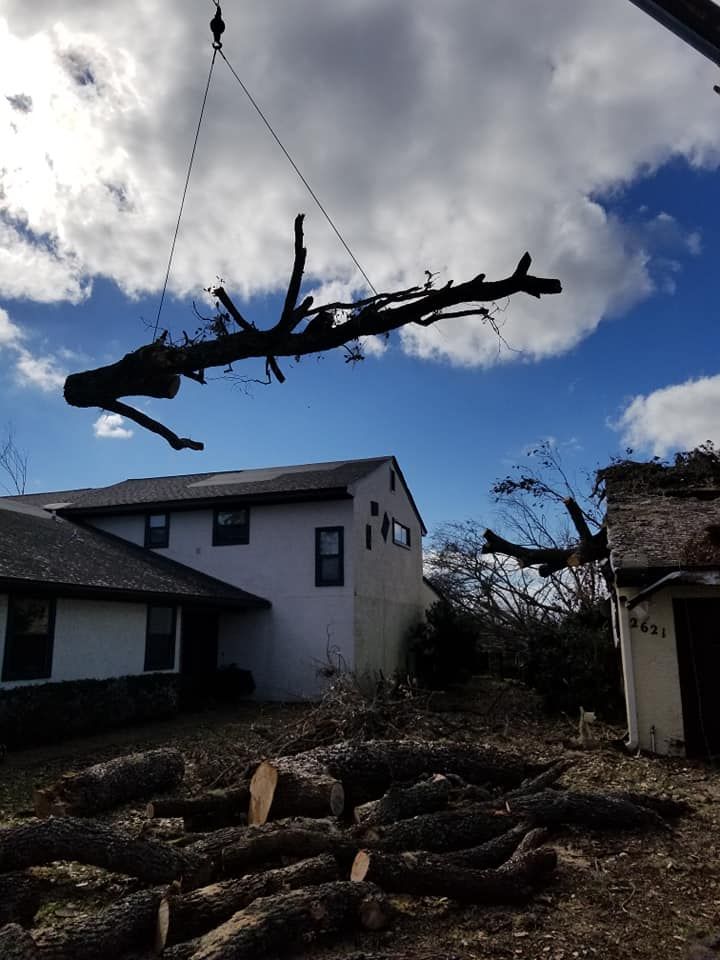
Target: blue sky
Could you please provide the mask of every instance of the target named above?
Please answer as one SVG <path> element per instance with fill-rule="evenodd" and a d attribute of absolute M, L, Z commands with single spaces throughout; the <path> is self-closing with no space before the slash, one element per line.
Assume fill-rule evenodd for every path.
<path fill-rule="evenodd" d="M 263 105 L 378 288 L 417 282 L 427 267 L 459 282 L 482 270 L 495 278 L 511 271 L 525 248 L 533 255 L 535 273 L 561 278 L 566 292 L 540 302 L 517 296 L 506 306 L 503 333 L 517 352 L 499 351 L 490 331 L 453 321 L 392 338 L 387 349 L 351 369 L 339 354 L 302 360 L 283 385 L 185 384 L 175 401 L 152 401 L 145 409 L 181 434 L 204 440 L 205 452 L 177 452 L 129 422 L 97 428 L 100 411 L 70 409 L 61 398 L 63 374 L 112 361 L 149 339 L 208 60 L 208 3 L 179 2 L 164 23 L 162 3 L 37 2 L 32 8 L 7 0 L 0 9 L 0 134 L 7 149 L 0 167 L 0 424 L 11 422 L 30 463 L 28 491 L 105 484 L 123 478 L 396 453 L 428 524 L 492 516 L 488 487 L 540 439 L 553 438 L 571 472 L 592 469 L 631 445 L 639 456 L 668 455 L 707 439 L 720 440 L 720 350 L 717 299 L 720 115 L 714 68 L 625 1 L 551 0 L 541 7 L 519 0 L 481 10 L 470 0 L 453 0 L 441 13 L 429 1 L 307 0 L 301 15 L 290 1 L 226 5 L 226 52 Z M 193 325 L 192 300 L 219 274 L 247 315 L 260 325 L 277 317 L 291 263 L 292 218 L 300 210 L 307 212 L 308 290 L 330 297 L 362 288 L 352 265 L 230 78 L 217 68 L 161 326 L 179 330 Z"/>

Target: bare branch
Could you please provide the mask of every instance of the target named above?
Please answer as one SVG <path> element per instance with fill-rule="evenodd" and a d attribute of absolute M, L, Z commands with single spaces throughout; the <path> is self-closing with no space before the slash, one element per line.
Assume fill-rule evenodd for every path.
<path fill-rule="evenodd" d="M 264 359 L 270 372 L 281 382 L 285 379 L 277 364 L 276 357 L 297 357 L 329 351 L 368 336 L 385 334 L 412 323 L 429 325 L 443 318 L 443 312 L 454 306 L 498 301 L 522 292 L 535 297 L 561 293 L 560 280 L 534 277 L 528 273 L 531 262 L 529 254 L 524 254 L 513 273 L 500 281 L 486 281 L 483 273 L 457 287 L 449 283 L 437 291 L 429 285 L 375 296 L 350 304 L 329 304 L 315 308 L 310 297 L 296 308 L 307 253 L 303 246 L 302 215 L 295 220 L 295 259 L 284 307 L 279 321 L 268 330 L 260 330 L 244 318 L 221 285 L 212 291 L 219 302 L 240 328 L 237 332 L 228 332 L 226 323 L 209 325 L 215 336 L 175 344 L 163 338 L 130 353 L 114 364 L 70 375 L 65 382 L 64 395 L 68 404 L 81 407 L 95 406 L 115 411 L 120 397 L 137 396 L 172 398 L 178 393 L 181 375 L 201 383 L 202 372 L 214 367 L 230 368 L 233 363 L 254 358 Z M 131 408 L 126 416 L 163 437 L 176 449 L 202 449 L 202 444 L 179 437 L 169 429 Z M 303 329 L 298 329 L 299 322 L 308 317 L 312 318 Z M 482 308 L 472 310 L 485 317 Z"/>
<path fill-rule="evenodd" d="M 142 427 L 162 437 L 176 450 L 189 449 L 199 451 L 204 449 L 204 443 L 187 438 L 181 438 L 162 424 L 134 408 L 122 402 L 116 400 L 106 402 L 104 409 L 118 414 L 133 421 Z"/>
<path fill-rule="evenodd" d="M 28 455 L 19 449 L 15 441 L 14 427 L 11 423 L 7 425 L 5 438 L 0 444 L 0 474 L 4 474 L 10 484 L 10 492 L 20 495 L 24 494 L 27 482 L 28 460 Z M 3 484 L 4 489 L 9 489 Z"/>

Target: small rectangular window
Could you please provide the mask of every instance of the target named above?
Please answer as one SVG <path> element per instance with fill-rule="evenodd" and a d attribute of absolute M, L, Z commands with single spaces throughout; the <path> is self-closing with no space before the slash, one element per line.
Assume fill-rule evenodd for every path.
<path fill-rule="evenodd" d="M 213 533 L 213 545 L 249 544 L 249 508 L 235 508 L 233 509 L 218 509 L 214 510 Z"/>
<path fill-rule="evenodd" d="M 372 548 L 372 527 L 370 524 L 366 524 L 365 533 L 366 549 L 371 550 Z"/>
<path fill-rule="evenodd" d="M 51 678 L 52 667 L 55 605 L 54 599 L 40 596 L 9 596 L 6 634 L 2 673 L 2 681 L 13 681 Z"/>
<path fill-rule="evenodd" d="M 344 527 L 326 527 L 324 528 L 316 528 L 315 557 L 315 580 L 316 586 L 344 586 Z"/>
<path fill-rule="evenodd" d="M 144 671 L 173 670 L 175 661 L 176 608 L 171 606 L 149 605 L 147 613 L 145 660 Z"/>
<path fill-rule="evenodd" d="M 392 529 L 392 533 L 393 543 L 409 548 L 411 547 L 410 529 L 393 518 Z"/>
<path fill-rule="evenodd" d="M 392 469 L 390 471 L 390 488 L 393 493 L 396 489 L 396 472 Z"/>
<path fill-rule="evenodd" d="M 371 512 L 371 516 L 379 516 L 379 503 L 376 501 L 371 501 L 370 504 Z"/>
<path fill-rule="evenodd" d="M 145 522 L 145 548 L 167 548 L 169 544 L 169 513 L 152 513 L 146 515 Z"/>

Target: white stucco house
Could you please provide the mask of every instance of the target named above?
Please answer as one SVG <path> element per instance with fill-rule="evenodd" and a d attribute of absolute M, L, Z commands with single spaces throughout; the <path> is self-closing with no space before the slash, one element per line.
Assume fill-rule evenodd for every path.
<path fill-rule="evenodd" d="M 720 673 L 720 483 L 717 477 L 653 463 L 649 464 L 622 464 L 602 471 L 607 501 L 607 527 L 613 585 L 616 638 L 622 653 L 630 749 L 640 748 L 657 753 L 709 757 L 720 756 L 720 703 L 716 688 Z"/>
<path fill-rule="evenodd" d="M 233 664 L 252 672 L 258 698 L 280 700 L 315 697 L 323 686 L 317 670 L 330 660 L 358 673 L 391 673 L 406 666 L 407 630 L 421 618 L 432 596 L 422 576 L 422 520 L 396 459 L 390 456 L 371 459 L 129 480 L 106 487 L 13 497 L 0 501 L 0 687 L 51 680 L 99 678 L 161 670 L 191 673 Z"/>

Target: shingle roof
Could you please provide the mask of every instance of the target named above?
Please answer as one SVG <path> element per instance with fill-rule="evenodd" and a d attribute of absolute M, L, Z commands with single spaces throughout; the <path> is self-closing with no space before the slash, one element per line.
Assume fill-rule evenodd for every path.
<path fill-rule="evenodd" d="M 636 476 L 627 476 L 620 472 L 614 477 L 612 468 L 604 472 L 606 488 L 608 541 L 613 569 L 626 575 L 631 571 L 711 568 L 720 567 L 720 486 L 705 479 L 699 482 L 675 481 L 669 472 L 646 482 Z"/>
<path fill-rule="evenodd" d="M 331 492 L 346 492 L 350 485 L 371 473 L 383 463 L 391 461 L 391 456 L 370 459 L 332 462 L 246 470 L 202 473 L 152 478 L 129 479 L 106 487 L 66 492 L 71 503 L 63 512 L 69 515 L 138 505 L 165 504 L 226 499 L 277 498 L 287 497 L 300 498 Z M 32 495 L 34 502 L 40 503 L 40 495 Z"/>
<path fill-rule="evenodd" d="M 110 597 L 160 598 L 237 607 L 269 606 L 268 601 L 214 578 L 98 530 L 81 526 L 69 520 L 54 517 L 40 508 L 15 500 L 0 500 L 0 588 L 35 585 L 54 587 L 67 594 L 86 594 Z"/>

